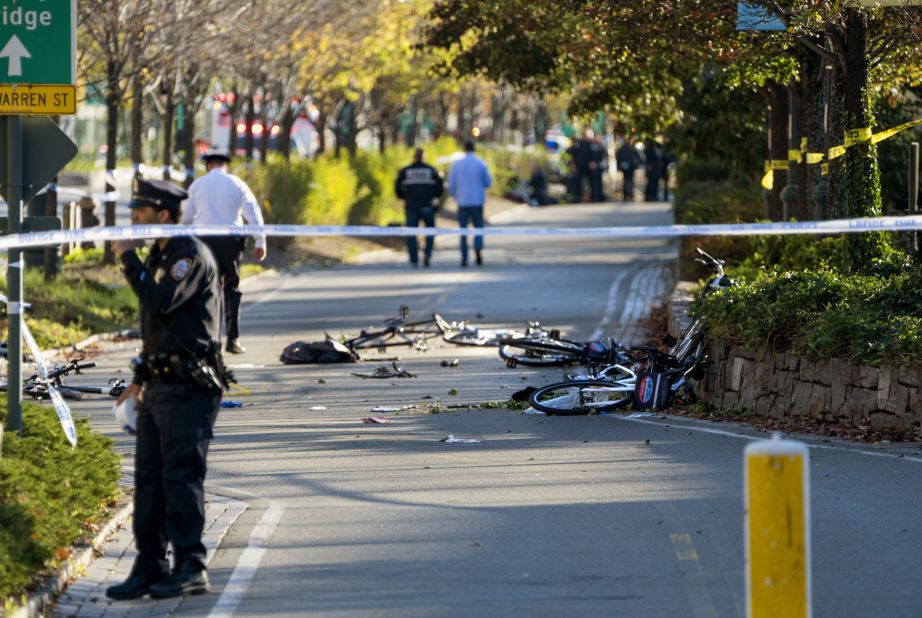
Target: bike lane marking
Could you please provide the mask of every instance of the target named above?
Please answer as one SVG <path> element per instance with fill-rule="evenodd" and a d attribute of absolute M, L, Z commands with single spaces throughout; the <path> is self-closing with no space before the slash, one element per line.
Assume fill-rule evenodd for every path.
<path fill-rule="evenodd" d="M 788 436 L 797 436 L 807 444 L 809 448 L 855 453 L 871 457 L 888 458 L 922 464 L 922 456 L 915 456 L 896 453 L 884 453 L 840 446 L 814 443 L 807 441 L 813 439 L 799 434 L 783 433 Z M 669 427 L 679 427 L 690 431 L 743 439 L 751 441 L 766 440 L 765 436 L 751 436 L 746 434 L 700 426 L 690 423 L 682 423 L 683 419 L 679 417 L 665 417 L 671 422 L 680 422 Z M 665 428 L 667 426 L 662 423 L 632 416 L 625 416 L 616 413 L 606 415 L 622 421 L 632 422 Z"/>
<path fill-rule="evenodd" d="M 285 511 L 284 507 L 277 504 L 270 504 L 258 523 L 252 530 L 247 548 L 242 553 L 220 597 L 209 614 L 207 618 L 231 618 L 248 591 L 250 584 L 258 569 L 261 561 L 269 546 L 270 540 Z"/>

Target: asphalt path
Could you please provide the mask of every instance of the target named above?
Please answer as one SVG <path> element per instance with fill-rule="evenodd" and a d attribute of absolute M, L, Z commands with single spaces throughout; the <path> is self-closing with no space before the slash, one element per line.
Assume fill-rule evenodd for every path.
<path fill-rule="evenodd" d="M 484 267 L 460 268 L 456 238 L 440 239 L 431 269 L 412 269 L 400 253 L 384 252 L 366 257 L 361 264 L 328 269 L 266 274 L 246 283 L 242 332 L 248 353 L 229 359 L 250 395 L 229 395 L 246 406 L 221 412 L 209 460 L 208 491 L 244 500 L 251 505 L 226 535 L 209 567 L 214 593 L 184 600 L 175 613 L 192 616 L 560 616 L 717 617 L 745 615 L 742 454 L 747 443 L 766 436 L 743 426 L 696 422 L 674 417 L 546 417 L 499 409 L 463 409 L 465 403 L 506 400 L 517 389 L 559 379 L 561 370 L 507 369 L 492 348 L 460 348 L 439 342 L 427 351 L 373 351 L 356 365 L 282 366 L 277 357 L 287 343 L 355 332 L 394 315 L 403 303 L 420 319 L 434 312 L 486 326 L 515 326 L 534 319 L 576 338 L 614 336 L 630 344 L 641 335 L 635 323 L 671 284 L 677 249 L 667 240 L 488 238 Z M 805 436 L 811 447 L 813 616 L 922 616 L 922 524 L 922 455 L 916 447 L 854 445 Z M 667 205 L 609 204 L 515 209 L 495 218 L 494 225 L 581 226 L 669 224 L 672 216 Z M 88 400 L 73 405 L 128 454 L 132 443 L 114 429 L 107 400 Z M 351 372 L 369 373 L 394 358 L 416 378 L 361 379 Z M 133 352 L 130 342 L 102 357 L 97 375 L 112 376 Z M 363 424 L 367 416 L 387 416 L 387 424 Z M 450 435 L 479 443 L 442 442 Z M 399 412 L 374 412 L 375 407 L 402 408 Z M 455 368 L 440 364 L 457 358 Z"/>

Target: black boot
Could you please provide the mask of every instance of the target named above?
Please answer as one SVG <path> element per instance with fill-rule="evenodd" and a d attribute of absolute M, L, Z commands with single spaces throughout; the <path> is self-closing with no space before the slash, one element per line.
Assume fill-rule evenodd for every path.
<path fill-rule="evenodd" d="M 209 592 L 209 586 L 206 572 L 204 568 L 196 566 L 184 566 L 179 568 L 168 577 L 159 583 L 150 587 L 150 597 L 158 599 L 175 597 L 190 594 L 195 595 Z"/>
<path fill-rule="evenodd" d="M 123 583 L 108 587 L 105 594 L 109 599 L 116 600 L 131 600 L 140 598 L 149 593 L 152 587 L 165 580 L 165 576 L 155 577 L 131 574 Z"/>

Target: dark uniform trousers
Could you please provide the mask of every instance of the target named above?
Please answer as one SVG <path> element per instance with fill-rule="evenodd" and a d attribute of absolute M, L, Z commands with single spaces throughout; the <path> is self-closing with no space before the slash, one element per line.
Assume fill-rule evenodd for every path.
<path fill-rule="evenodd" d="M 206 549 L 201 540 L 205 521 L 204 493 L 203 489 L 208 448 L 221 399 L 221 395 L 210 395 L 192 382 L 166 383 L 155 378 L 145 386 L 137 417 L 137 437 L 135 463 L 136 489 L 133 528 L 139 552 L 135 570 L 153 576 L 167 573 L 169 569 L 166 552 L 168 540 L 173 540 L 174 567 L 189 566 L 198 569 L 205 568 Z"/>
<path fill-rule="evenodd" d="M 239 339 L 239 317 L 242 294 L 240 290 L 240 267 L 245 249 L 246 237 L 204 237 L 200 240 L 209 247 L 215 259 L 218 269 L 218 273 L 223 289 L 224 311 L 226 330 L 226 337 L 228 341 Z"/>

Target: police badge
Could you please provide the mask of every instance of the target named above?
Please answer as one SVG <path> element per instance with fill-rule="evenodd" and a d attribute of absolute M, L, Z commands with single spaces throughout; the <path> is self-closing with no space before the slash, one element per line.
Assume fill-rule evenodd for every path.
<path fill-rule="evenodd" d="M 173 279 L 178 282 L 183 280 L 188 275 L 191 270 L 192 264 L 192 260 L 189 258 L 182 258 L 173 263 L 170 269 L 170 274 Z"/>

